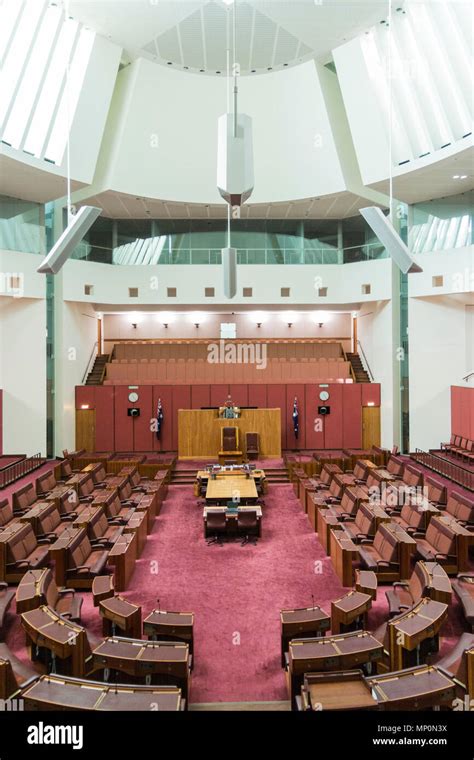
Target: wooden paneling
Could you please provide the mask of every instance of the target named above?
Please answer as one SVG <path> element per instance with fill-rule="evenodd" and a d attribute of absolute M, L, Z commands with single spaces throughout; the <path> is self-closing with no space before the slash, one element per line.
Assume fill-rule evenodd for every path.
<path fill-rule="evenodd" d="M 348 384 L 343 386 L 343 392 L 342 396 L 343 406 L 343 438 L 342 443 L 345 448 L 361 448 L 362 432 L 362 419 L 361 392 L 362 384 Z"/>
<path fill-rule="evenodd" d="M 380 446 L 381 429 L 380 420 L 380 407 L 362 407 L 362 448 L 367 449 L 373 446 Z"/>
<path fill-rule="evenodd" d="M 191 388 L 191 407 L 194 409 L 199 409 L 203 407 L 210 407 L 210 385 L 192 385 Z"/>
<path fill-rule="evenodd" d="M 345 389 L 344 385 L 335 383 L 329 385 L 327 389 L 330 395 L 327 405 L 330 407 L 330 414 L 324 417 L 324 434 L 325 448 L 330 449 L 340 449 L 343 445 L 343 394 Z"/>
<path fill-rule="evenodd" d="M 96 423 L 96 437 L 95 446 L 89 451 L 115 451 L 115 429 L 114 406 L 114 386 L 95 386 L 95 393 Z"/>
<path fill-rule="evenodd" d="M 265 384 L 259 385 L 249 384 L 248 389 L 248 406 L 254 406 L 258 408 L 268 408 L 267 397 L 267 385 Z"/>
<path fill-rule="evenodd" d="M 257 410 L 243 410 L 240 419 L 222 419 L 217 417 L 215 410 L 179 410 L 178 415 L 178 435 L 179 447 L 178 454 L 179 458 L 196 458 L 203 457 L 216 458 L 221 447 L 221 428 L 227 426 L 236 426 L 239 430 L 239 447 L 245 454 L 245 432 L 259 432 L 260 457 L 277 458 L 281 456 L 281 448 L 280 409 L 259 409 Z"/>
<path fill-rule="evenodd" d="M 281 430 L 281 448 L 286 448 L 286 443 L 287 418 L 288 416 L 286 406 L 286 386 L 283 384 L 278 384 L 270 385 L 267 385 L 267 403 L 269 408 L 280 408 Z"/>
<path fill-rule="evenodd" d="M 82 410 L 76 410 L 76 449 L 86 449 L 86 451 L 95 451 L 96 426 L 96 413 L 94 409 Z"/>

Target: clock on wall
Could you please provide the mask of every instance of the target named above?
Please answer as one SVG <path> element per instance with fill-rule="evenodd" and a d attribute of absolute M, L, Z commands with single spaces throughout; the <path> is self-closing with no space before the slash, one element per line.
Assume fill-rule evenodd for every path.
<path fill-rule="evenodd" d="M 324 402 L 328 401 L 330 396 L 328 391 L 324 390 L 320 392 L 319 395 L 320 400 Z"/>
<path fill-rule="evenodd" d="M 137 393 L 134 391 L 133 391 L 129 393 L 128 398 L 129 402 L 132 403 L 136 403 L 139 399 L 138 393 Z"/>

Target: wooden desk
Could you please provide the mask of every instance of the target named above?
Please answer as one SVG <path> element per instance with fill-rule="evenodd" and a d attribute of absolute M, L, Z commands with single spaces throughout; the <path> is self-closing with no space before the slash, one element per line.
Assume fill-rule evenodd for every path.
<path fill-rule="evenodd" d="M 110 711 L 180 711 L 186 708 L 181 695 L 181 689 L 173 686 L 139 686 L 111 685 L 100 682 L 71 678 L 55 675 L 43 675 L 23 691 L 21 697 L 24 701 L 25 711 Z"/>
<path fill-rule="evenodd" d="M 133 533 L 136 537 L 136 548 L 137 558 L 140 556 L 146 544 L 147 538 L 147 531 L 148 527 L 147 520 L 147 514 L 144 512 L 136 511 L 127 523 L 123 526 L 123 533 L 126 534 Z"/>
<path fill-rule="evenodd" d="M 239 431 L 239 447 L 245 456 L 246 432 L 256 432 L 259 436 L 259 457 L 264 458 L 281 458 L 281 408 L 267 408 L 265 409 L 242 409 L 240 418 L 228 419 L 219 418 L 216 410 L 178 409 L 178 459 L 196 459 L 201 458 L 216 459 L 221 448 L 221 427 L 237 427 Z"/>
<path fill-rule="evenodd" d="M 147 636 L 149 640 L 174 641 L 182 641 L 188 643 L 191 657 L 194 652 L 194 613 L 172 612 L 161 610 L 154 610 L 143 620 L 143 633 Z"/>
<path fill-rule="evenodd" d="M 82 531 L 85 533 L 85 529 L 69 527 L 61 535 L 49 548 L 49 555 L 55 564 L 55 580 L 57 585 L 62 587 L 66 586 L 67 576 L 68 548 Z"/>
<path fill-rule="evenodd" d="M 19 522 L 24 523 L 30 523 L 36 536 L 40 533 L 40 521 L 44 513 L 51 509 L 51 501 L 42 501 L 40 502 L 36 502 L 33 507 L 19 518 Z"/>
<path fill-rule="evenodd" d="M 357 591 L 370 595 L 373 600 L 376 600 L 378 583 L 377 575 L 373 571 L 357 569 L 355 571 L 355 587 Z"/>
<path fill-rule="evenodd" d="M 288 666 L 290 696 L 292 703 L 301 686 L 305 673 L 354 669 L 364 666 L 371 668 L 374 661 L 382 657 L 383 651 L 383 644 L 376 639 L 373 635 L 365 631 L 360 631 L 328 637 L 301 639 L 294 639 L 289 643 Z"/>
<path fill-rule="evenodd" d="M 74 511 L 80 504 L 77 492 L 72 488 L 64 485 L 62 486 L 57 486 L 51 491 L 41 498 L 42 500 L 48 502 L 54 502 L 60 514 L 66 514 L 66 511 L 63 507 L 64 501 L 67 500 L 70 511 Z"/>
<path fill-rule="evenodd" d="M 16 592 L 16 613 L 19 614 L 35 609 L 40 606 L 47 604 L 46 599 L 47 590 L 49 586 L 49 582 L 52 578 L 52 572 L 50 568 L 42 568 L 28 571 L 23 577 L 19 583 Z"/>
<path fill-rule="evenodd" d="M 426 592 L 427 596 L 436 601 L 450 605 L 452 594 L 452 588 L 450 579 L 442 566 L 436 562 L 430 562 L 420 561 L 417 563 L 422 573 L 423 579 L 421 583 Z"/>
<path fill-rule="evenodd" d="M 52 662 L 68 671 L 74 676 L 82 677 L 85 673 L 85 662 L 90 650 L 85 629 L 81 626 L 63 618 L 50 607 L 43 605 L 37 608 L 22 614 L 21 621 L 26 634 L 27 643 L 33 656 L 33 645 L 50 652 Z"/>
<path fill-rule="evenodd" d="M 145 681 L 147 685 L 151 685 L 154 680 L 172 682 L 183 690 L 183 695 L 187 700 L 190 677 L 189 647 L 187 643 L 175 642 L 157 642 L 118 637 L 106 638 L 93 652 L 92 663 L 92 672 L 99 670 L 104 671 L 104 680 L 108 682 L 111 670 L 120 673 L 121 680 L 125 677 Z"/>
<path fill-rule="evenodd" d="M 103 619 L 103 636 L 109 636 L 122 635 L 126 637 L 137 639 L 141 638 L 141 607 L 130 602 L 119 596 L 112 596 L 112 597 L 104 599 L 99 602 L 99 611 Z"/>
<path fill-rule="evenodd" d="M 372 604 L 372 597 L 368 594 L 363 593 L 355 590 L 352 590 L 344 596 L 337 600 L 331 602 L 331 634 L 336 634 L 348 632 L 352 630 L 360 630 L 367 629 L 367 623 L 368 613 Z"/>
<path fill-rule="evenodd" d="M 303 636 L 313 637 L 324 636 L 326 631 L 330 629 L 330 617 L 319 606 L 314 607 L 280 611 L 281 635 L 281 657 L 282 667 L 285 667 L 285 656 L 288 651 L 290 639 L 299 638 Z"/>
<path fill-rule="evenodd" d="M 254 479 L 243 476 L 235 476 L 231 477 L 221 476 L 216 476 L 215 480 L 209 478 L 206 493 L 206 502 L 210 504 L 219 502 L 223 503 L 234 500 L 235 501 L 244 502 L 248 504 L 257 501 L 258 495 Z"/>
<path fill-rule="evenodd" d="M 135 533 L 121 534 L 114 544 L 108 555 L 108 563 L 114 566 L 114 575 L 115 589 L 118 591 L 125 591 L 132 576 L 134 571 L 136 559 L 136 549 L 137 541 Z"/>
<path fill-rule="evenodd" d="M 301 694 L 301 707 L 302 711 L 341 710 L 359 710 L 378 709 L 377 699 L 373 696 L 365 678 L 360 670 L 358 671 L 345 671 L 333 673 L 317 673 L 305 674 Z"/>
<path fill-rule="evenodd" d="M 423 710 L 443 706 L 451 707 L 455 696 L 455 685 L 453 681 L 435 667 L 427 664 L 399 671 L 367 678 L 367 684 L 374 694 L 382 710 Z"/>
<path fill-rule="evenodd" d="M 343 586 L 348 587 L 352 586 L 353 582 L 353 568 L 352 563 L 359 555 L 357 546 L 352 540 L 347 538 L 341 530 L 331 530 L 330 535 L 330 556 L 336 573 Z"/>
<path fill-rule="evenodd" d="M 343 525 L 335 515 L 331 514 L 329 509 L 317 509 L 317 531 L 319 540 L 327 555 L 330 553 L 330 538 L 331 530 L 342 530 Z"/>
<path fill-rule="evenodd" d="M 103 506 L 94 505 L 90 504 L 73 520 L 72 524 L 74 528 L 85 528 L 89 538 L 92 538 L 92 533 L 91 526 L 99 517 L 104 510 Z"/>
<path fill-rule="evenodd" d="M 421 664 L 420 660 L 425 654 L 422 650 L 422 643 L 437 639 L 439 631 L 447 617 L 448 611 L 448 605 L 427 598 L 423 598 L 413 607 L 388 621 L 387 631 L 389 654 L 389 670 L 399 670 L 405 667 Z M 412 657 L 406 654 L 412 652 Z"/>

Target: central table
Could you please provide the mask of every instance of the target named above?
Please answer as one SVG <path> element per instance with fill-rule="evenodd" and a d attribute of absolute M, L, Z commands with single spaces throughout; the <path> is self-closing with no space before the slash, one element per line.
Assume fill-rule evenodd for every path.
<path fill-rule="evenodd" d="M 223 476 L 217 475 L 215 479 L 209 478 L 206 491 L 206 502 L 210 503 L 225 502 L 229 501 L 242 502 L 249 504 L 256 501 L 258 497 L 255 481 L 253 477 L 248 478 L 242 475 L 234 475 L 232 476 Z"/>

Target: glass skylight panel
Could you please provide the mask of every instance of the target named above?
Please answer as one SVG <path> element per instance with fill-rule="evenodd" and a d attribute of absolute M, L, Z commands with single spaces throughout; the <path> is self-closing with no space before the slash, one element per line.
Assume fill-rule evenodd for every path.
<path fill-rule="evenodd" d="M 75 112 L 82 88 L 83 83 L 95 39 L 95 32 L 82 27 L 70 66 L 69 81 L 65 83 L 60 104 L 47 148 L 44 157 L 58 164 L 62 162 L 67 141 L 68 131 L 72 126 Z"/>
<path fill-rule="evenodd" d="M 18 19 L 24 5 L 22 0 L 3 0 L 0 6 L 0 66 L 3 66 L 3 58 L 11 38 L 18 23 Z"/>
<path fill-rule="evenodd" d="M 15 148 L 19 148 L 42 80 L 61 19 L 61 13 L 57 7 L 49 7 L 46 11 L 37 34 L 32 51 L 4 132 L 3 139 Z"/>
<path fill-rule="evenodd" d="M 65 77 L 67 62 L 72 50 L 79 26 L 76 21 L 69 19 L 64 22 L 51 59 L 48 70 L 24 146 L 24 150 L 36 156 L 41 157 L 50 126 Z"/>
<path fill-rule="evenodd" d="M 0 127 L 3 132 L 4 122 L 17 88 L 22 71 L 21 62 L 27 58 L 42 14 L 45 3 L 41 0 L 27 0 L 27 4 L 16 28 L 12 42 L 0 73 Z"/>

